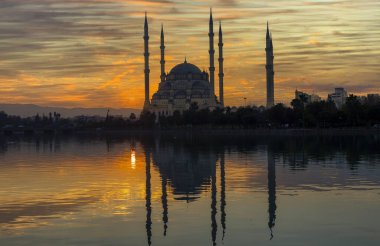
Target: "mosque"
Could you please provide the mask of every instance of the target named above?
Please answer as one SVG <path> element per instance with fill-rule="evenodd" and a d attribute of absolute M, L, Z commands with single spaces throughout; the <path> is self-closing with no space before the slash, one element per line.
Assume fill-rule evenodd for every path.
<path fill-rule="evenodd" d="M 209 54 L 210 58 L 209 73 L 200 69 L 196 65 L 192 64 L 185 59 L 184 62 L 173 67 L 169 73 L 165 73 L 165 54 L 164 31 L 162 26 L 160 42 L 161 58 L 160 62 L 161 66 L 161 71 L 160 82 L 158 87 L 158 91 L 154 93 L 151 100 L 149 96 L 149 75 L 150 71 L 149 66 L 149 36 L 147 16 L 145 14 L 144 33 L 144 53 L 145 67 L 144 71 L 145 77 L 145 95 L 144 110 L 153 112 L 158 116 L 164 115 L 168 116 L 172 115 L 176 111 L 182 112 L 189 109 L 192 104 L 196 103 L 199 109 L 205 109 L 207 108 L 211 110 L 224 107 L 223 84 L 224 73 L 223 72 L 223 45 L 222 28 L 220 22 L 219 29 L 219 56 L 218 60 L 219 64 L 219 101 L 215 93 L 215 69 L 214 58 L 215 54 L 214 45 L 213 17 L 210 10 L 209 31 Z"/>
<path fill-rule="evenodd" d="M 152 112 L 159 116 L 171 116 L 176 111 L 182 112 L 189 109 L 196 102 L 198 109 L 208 109 L 212 110 L 224 107 L 224 69 L 223 64 L 224 60 L 223 55 L 223 36 L 221 22 L 219 23 L 218 58 L 219 71 L 218 75 L 219 83 L 219 101 L 215 93 L 215 60 L 214 37 L 214 29 L 212 12 L 210 9 L 209 32 L 209 73 L 200 69 L 195 65 L 186 61 L 173 67 L 169 73 L 165 73 L 165 46 L 164 31 L 162 26 L 160 42 L 161 58 L 160 62 L 161 66 L 161 73 L 158 91 L 154 93 L 151 100 L 149 94 L 150 73 L 149 62 L 149 33 L 147 16 L 145 13 L 144 34 L 144 55 L 145 67 L 144 71 L 145 77 L 145 98 L 143 110 Z M 274 58 L 272 34 L 269 29 L 269 23 L 267 23 L 266 42 L 266 64 L 267 108 L 271 108 L 275 105 L 274 84 Z"/>

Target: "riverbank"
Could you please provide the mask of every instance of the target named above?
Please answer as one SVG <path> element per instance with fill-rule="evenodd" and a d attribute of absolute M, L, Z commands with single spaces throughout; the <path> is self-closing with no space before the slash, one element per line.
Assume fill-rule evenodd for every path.
<path fill-rule="evenodd" d="M 184 134 L 214 136 L 212 135 L 219 136 L 283 136 L 306 135 L 375 135 L 380 135 L 380 129 L 374 128 L 337 128 L 323 129 L 319 128 L 311 129 L 241 129 L 230 129 L 186 128 L 187 129 L 182 128 L 178 129 L 147 129 L 125 130 L 121 130 L 83 131 L 79 131 L 75 134 L 87 134 L 116 135 L 163 135 L 179 135 Z"/>
<path fill-rule="evenodd" d="M 321 128 L 303 129 L 279 129 L 259 128 L 255 129 L 239 128 L 202 128 L 173 128 L 135 129 L 118 130 L 98 129 L 79 130 L 65 131 L 56 131 L 52 130 L 46 131 L 32 131 L 22 132 L 24 131 L 1 132 L 0 136 L 10 136 L 14 135 L 18 136 L 23 135 L 29 136 L 54 135 L 62 136 L 73 135 L 113 136 L 137 136 L 164 135 L 173 136 L 188 135 L 203 136 L 201 135 L 210 136 L 242 136 L 240 137 L 249 136 L 314 136 L 323 135 L 330 136 L 337 135 L 335 136 L 358 135 L 380 135 L 380 128 Z"/>

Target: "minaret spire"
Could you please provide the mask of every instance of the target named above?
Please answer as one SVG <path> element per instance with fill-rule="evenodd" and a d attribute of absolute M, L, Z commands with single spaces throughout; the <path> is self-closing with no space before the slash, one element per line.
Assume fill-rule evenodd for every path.
<path fill-rule="evenodd" d="M 209 46 L 210 64 L 210 68 L 209 66 L 210 74 L 211 93 L 211 96 L 215 96 L 214 75 L 215 70 L 214 63 L 214 56 L 215 52 L 214 47 L 214 38 L 213 23 L 212 8 L 210 8 L 210 12 L 209 31 Z"/>
<path fill-rule="evenodd" d="M 269 28 L 269 23 L 267 22 L 266 43 L 266 67 L 267 87 L 267 108 L 274 106 L 274 67 L 273 60 L 274 62 L 273 48 L 273 44 L 271 34 Z"/>
<path fill-rule="evenodd" d="M 150 105 L 149 94 L 149 75 L 150 71 L 149 66 L 149 33 L 147 16 L 147 12 L 145 12 L 144 34 L 144 60 L 145 66 L 144 70 L 145 78 L 145 93 L 144 110 L 148 110 Z"/>
<path fill-rule="evenodd" d="M 161 53 L 161 62 L 160 60 L 161 68 L 161 82 L 164 82 L 165 80 L 165 46 L 164 41 L 165 43 L 164 35 L 164 31 L 163 26 L 162 24 L 161 31 L 161 47 L 160 45 Z"/>
<path fill-rule="evenodd" d="M 224 107 L 224 87 L 223 83 L 224 77 L 224 71 L 223 64 L 224 60 L 223 55 L 223 46 L 224 46 L 223 42 L 223 38 L 221 21 L 219 21 L 219 44 L 218 42 L 219 50 L 219 60 L 218 58 L 219 64 L 219 98 L 221 106 Z"/>

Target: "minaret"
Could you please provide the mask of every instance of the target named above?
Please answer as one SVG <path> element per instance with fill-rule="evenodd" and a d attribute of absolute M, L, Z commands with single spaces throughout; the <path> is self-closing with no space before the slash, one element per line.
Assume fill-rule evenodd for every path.
<path fill-rule="evenodd" d="M 274 106 L 274 73 L 273 62 L 274 58 L 273 53 L 273 46 L 272 37 L 269 30 L 269 23 L 267 23 L 266 44 L 266 65 L 267 85 L 267 108 Z"/>
<path fill-rule="evenodd" d="M 219 50 L 219 60 L 218 58 L 219 64 L 219 98 L 221 106 L 224 107 L 224 90 L 223 86 L 224 74 L 223 64 L 224 60 L 223 55 L 223 38 L 221 22 L 220 20 L 219 27 L 219 44 L 218 42 Z"/>
<path fill-rule="evenodd" d="M 164 33 L 163 26 L 162 24 L 161 33 L 161 47 L 160 45 L 161 53 L 161 62 L 160 60 L 161 68 L 161 82 L 164 82 L 165 80 L 165 50 L 164 37 Z"/>
<path fill-rule="evenodd" d="M 145 78 L 145 93 L 144 110 L 148 110 L 150 105 L 149 94 L 149 75 L 150 71 L 149 66 L 149 40 L 148 25 L 147 14 L 145 11 L 144 35 L 144 54 L 145 66 L 144 70 Z"/>
<path fill-rule="evenodd" d="M 210 65 L 209 69 L 210 73 L 211 94 L 212 97 L 216 96 L 215 95 L 214 76 L 215 69 L 214 64 L 214 56 L 215 52 L 214 47 L 214 37 L 213 24 L 212 9 L 210 9 L 210 13 L 209 30 L 209 45 Z"/>

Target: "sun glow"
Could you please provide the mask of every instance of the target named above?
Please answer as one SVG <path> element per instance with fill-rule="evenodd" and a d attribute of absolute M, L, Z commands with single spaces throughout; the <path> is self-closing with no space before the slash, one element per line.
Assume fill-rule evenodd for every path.
<path fill-rule="evenodd" d="M 325 99 L 335 86 L 343 86 L 352 94 L 380 93 L 379 77 L 380 33 L 378 26 L 380 18 L 376 10 L 380 8 L 380 1 L 370 0 L 355 1 L 351 0 L 334 1 L 330 0 L 288 1 L 262 0 L 256 1 L 212 0 L 194 1 L 172 0 L 111 0 L 63 1 L 56 0 L 34 1 L 28 0 L 6 1 L 16 3 L 0 9 L 0 16 L 8 20 L 0 22 L 1 41 L 0 98 L 1 103 L 17 103 L 72 107 L 120 107 L 140 109 L 144 102 L 144 79 L 143 32 L 145 10 L 148 14 L 150 42 L 150 98 L 157 90 L 160 79 L 160 30 L 163 23 L 166 37 L 166 72 L 179 63 L 187 56 L 189 61 L 209 72 L 209 44 L 208 29 L 209 7 L 213 7 L 215 18 L 222 20 L 224 33 L 225 79 L 225 104 L 229 106 L 244 106 L 243 98 L 247 98 L 247 103 L 261 105 L 266 103 L 265 40 L 268 20 L 273 36 L 274 48 L 275 102 L 289 103 L 294 98 L 294 89 L 314 91 Z M 218 34 L 213 45 L 218 48 Z M 217 35 L 218 24 L 214 23 L 214 31 Z M 215 54 L 215 66 L 219 63 Z M 40 4 L 46 2 L 55 4 Z"/>

